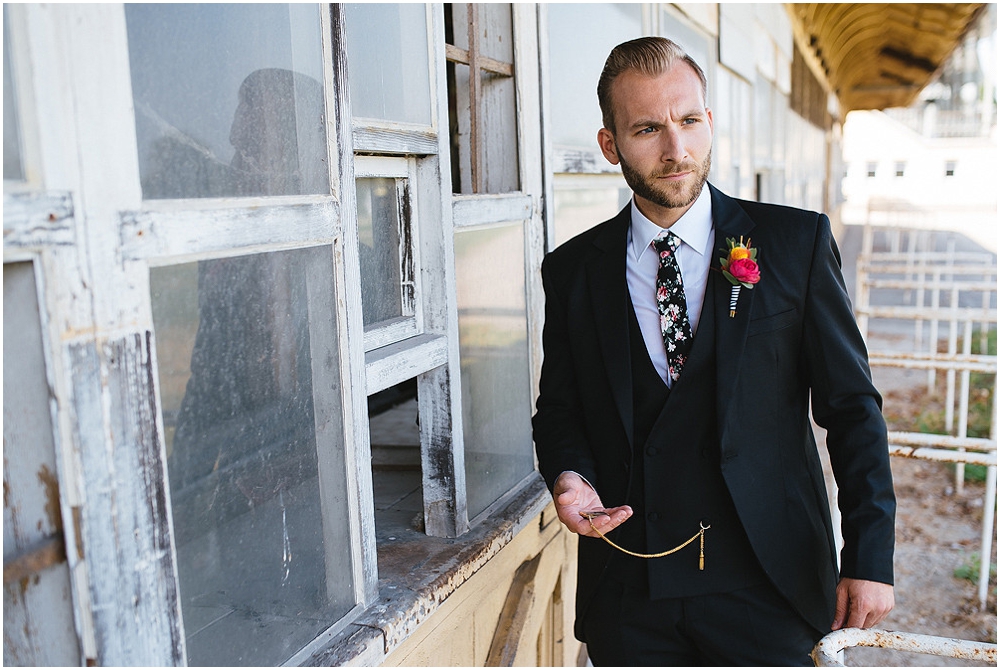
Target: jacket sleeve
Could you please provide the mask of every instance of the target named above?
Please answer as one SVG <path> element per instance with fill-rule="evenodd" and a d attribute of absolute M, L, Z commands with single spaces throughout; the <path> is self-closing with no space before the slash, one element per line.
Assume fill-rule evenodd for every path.
<path fill-rule="evenodd" d="M 889 459 L 886 427 L 881 411 L 881 398 L 872 382 L 866 347 L 855 320 L 842 275 L 840 255 L 832 234 L 828 218 L 821 214 L 815 240 L 806 301 L 804 352 L 812 396 L 813 417 L 818 424 L 827 430 L 827 446 L 838 487 L 838 502 L 841 513 L 844 545 L 841 555 L 841 576 L 893 584 L 893 567 L 895 503 Z"/>
<path fill-rule="evenodd" d="M 565 471 L 575 471 L 590 482 L 597 483 L 596 468 L 584 427 L 583 411 L 578 391 L 578 381 L 571 353 L 571 337 L 566 297 L 559 292 L 552 268 L 552 256 L 542 262 L 542 276 L 545 298 L 545 320 L 543 328 L 543 360 L 540 378 L 540 390 L 532 425 L 539 470 L 551 491 L 558 476 Z"/>

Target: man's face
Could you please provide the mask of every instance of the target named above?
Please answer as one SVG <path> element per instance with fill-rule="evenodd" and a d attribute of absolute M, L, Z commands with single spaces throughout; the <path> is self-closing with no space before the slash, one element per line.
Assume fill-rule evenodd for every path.
<path fill-rule="evenodd" d="M 620 164 L 626 181 L 635 194 L 640 211 L 658 225 L 669 227 L 690 207 L 700 193 L 710 170 L 713 129 L 712 112 L 705 106 L 700 79 L 689 65 L 680 61 L 662 74 L 651 77 L 634 70 L 625 71 L 611 85 L 611 98 L 615 114 L 615 132 L 602 128 L 597 137 L 604 156 L 613 164 Z"/>

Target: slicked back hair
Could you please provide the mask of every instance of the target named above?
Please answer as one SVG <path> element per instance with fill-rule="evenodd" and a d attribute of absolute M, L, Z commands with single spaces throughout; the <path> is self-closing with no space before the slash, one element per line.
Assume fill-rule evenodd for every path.
<path fill-rule="evenodd" d="M 602 113 L 604 127 L 615 135 L 613 104 L 611 98 L 611 88 L 615 79 L 627 70 L 635 70 L 647 76 L 657 76 L 665 72 L 676 62 L 686 62 L 697 74 L 701 82 L 703 98 L 707 101 L 707 79 L 702 67 L 675 42 L 663 37 L 650 36 L 635 39 L 620 44 L 613 49 L 607 59 L 599 79 L 597 90 L 599 103 Z"/>

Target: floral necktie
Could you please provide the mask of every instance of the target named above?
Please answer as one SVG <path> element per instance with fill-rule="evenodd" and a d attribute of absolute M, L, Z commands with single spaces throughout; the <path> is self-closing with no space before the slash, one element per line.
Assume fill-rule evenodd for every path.
<path fill-rule="evenodd" d="M 676 251 L 682 241 L 674 234 L 669 231 L 664 237 L 654 240 L 653 245 L 659 255 L 659 268 L 657 276 L 657 305 L 660 316 L 660 324 L 666 350 L 669 375 L 672 383 L 677 382 L 692 346 L 692 336 L 681 274 L 676 258 Z"/>

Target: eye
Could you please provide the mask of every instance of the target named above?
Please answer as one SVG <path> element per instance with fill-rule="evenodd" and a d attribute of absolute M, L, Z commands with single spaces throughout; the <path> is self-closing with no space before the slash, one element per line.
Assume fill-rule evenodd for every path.
<path fill-rule="evenodd" d="M 686 125 L 690 125 L 698 123 L 702 120 L 701 119 L 697 117 L 688 117 L 683 120 L 683 124 Z"/>
<path fill-rule="evenodd" d="M 648 134 L 656 131 L 656 128 L 653 126 L 650 126 L 640 129 L 637 134 Z"/>

